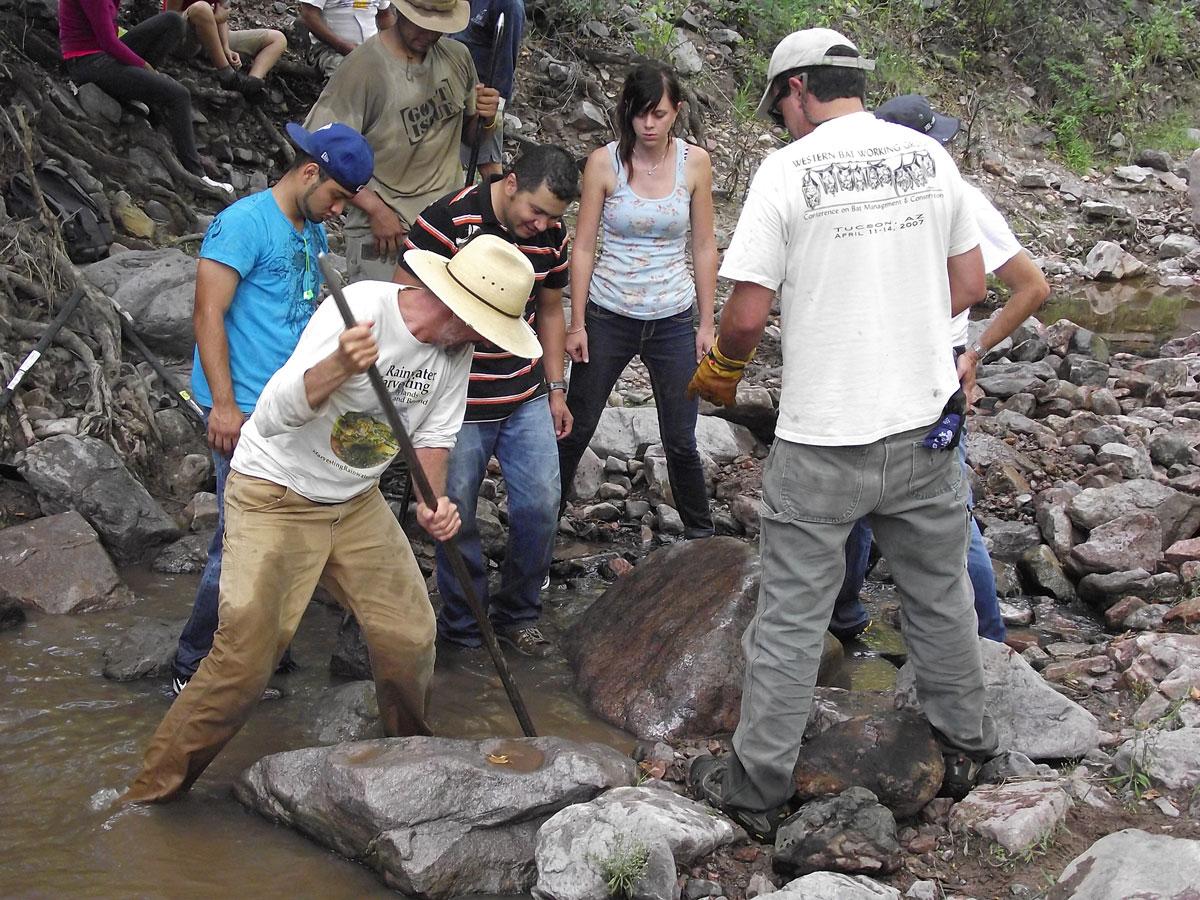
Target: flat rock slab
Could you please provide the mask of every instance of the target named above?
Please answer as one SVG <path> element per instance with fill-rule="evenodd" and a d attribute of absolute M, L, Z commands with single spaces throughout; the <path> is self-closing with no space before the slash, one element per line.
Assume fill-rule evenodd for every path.
<path fill-rule="evenodd" d="M 1081 527 L 1090 530 L 1126 514 L 1144 512 L 1157 517 L 1162 527 L 1161 536 L 1163 550 L 1178 541 L 1193 537 L 1200 526 L 1200 505 L 1195 498 L 1149 479 L 1135 479 L 1108 487 L 1085 489 L 1071 499 L 1066 507 L 1071 520 Z"/>
<path fill-rule="evenodd" d="M 1091 713 L 1051 688 L 1021 656 L 1005 645 L 980 638 L 986 694 L 985 708 L 991 716 L 996 727 L 1000 750 L 1016 750 L 1035 760 L 1071 758 L 1081 756 L 1099 745 L 1099 724 Z M 897 706 L 919 708 L 912 662 L 903 665 L 897 680 Z"/>
<path fill-rule="evenodd" d="M 1072 802 L 1066 790 L 1055 781 L 1027 781 L 977 787 L 963 800 L 953 807 L 950 818 L 950 829 L 961 832 L 973 832 L 1000 845 L 1011 854 L 1021 853 L 1055 831 L 1064 820 Z"/>
<path fill-rule="evenodd" d="M 944 762 L 928 722 L 922 717 L 908 711 L 891 711 L 880 714 L 856 717 L 833 726 L 803 746 L 793 775 L 800 801 L 839 794 L 850 787 L 866 787 L 899 819 L 913 816 L 936 796 L 944 775 Z"/>
<path fill-rule="evenodd" d="M 0 582 L 7 594 L 25 606 L 56 614 L 85 612 L 117 608 L 131 603 L 135 600 L 122 583 L 96 532 L 78 512 L 70 511 L 0 530 Z"/>
<path fill-rule="evenodd" d="M 139 561 L 158 546 L 179 536 L 180 530 L 174 521 L 131 474 L 111 446 L 94 438 L 62 435 L 42 440 L 26 451 L 20 466 L 23 475 L 36 492 L 43 511 L 48 515 L 76 509 L 97 532 L 116 561 L 122 563 Z"/>
<path fill-rule="evenodd" d="M 899 890 L 879 883 L 866 876 L 858 876 L 829 872 L 815 872 L 789 882 L 778 891 L 757 895 L 772 900 L 899 900 L 902 896 Z"/>
<path fill-rule="evenodd" d="M 106 678 L 120 682 L 125 682 L 145 678 L 166 678 L 171 676 L 179 637 L 187 620 L 167 621 L 146 618 L 137 622 L 120 635 L 115 642 L 104 650 L 102 674 Z"/>
<path fill-rule="evenodd" d="M 538 828 L 551 816 L 569 805 L 586 802 L 605 790 L 633 782 L 635 763 L 609 747 L 551 738 L 472 741 L 425 737 L 383 739 L 292 751 L 265 757 L 247 769 L 234 787 L 240 802 L 379 872 L 387 884 L 409 895 L 442 899 L 470 893 L 510 894 L 528 892 L 535 880 L 534 848 Z"/>
<path fill-rule="evenodd" d="M 686 865 L 733 841 L 738 832 L 726 818 L 712 815 L 707 807 L 680 796 L 663 786 L 648 785 L 613 789 L 590 802 L 566 807 L 543 825 L 538 833 L 536 855 L 538 878 L 533 894 L 538 897 L 556 900 L 605 900 L 610 896 L 604 871 L 620 861 L 621 855 L 645 854 L 648 860 L 670 859 L 665 884 L 647 884 L 653 893 L 672 898 L 677 865 Z"/>
<path fill-rule="evenodd" d="M 1200 895 L 1200 841 L 1147 833 L 1137 829 L 1126 829 L 1103 837 L 1069 863 L 1048 895 L 1049 900 L 1189 900 Z"/>
<path fill-rule="evenodd" d="M 673 741 L 734 731 L 739 717 L 744 664 L 740 640 L 755 610 L 760 572 L 758 556 L 752 546 L 730 536 L 683 542 L 656 551 L 602 594 L 566 633 L 562 646 L 577 675 L 577 687 L 597 715 L 645 740 Z M 819 683 L 827 684 L 838 672 L 843 658 L 840 644 L 828 634 Z"/>
<path fill-rule="evenodd" d="M 589 445 L 601 460 L 613 456 L 627 460 L 637 458 L 646 447 L 661 444 L 657 408 L 651 407 L 605 407 Z M 698 416 L 696 428 L 697 448 L 719 464 L 727 464 L 739 455 L 752 453 L 761 446 L 751 432 L 745 427 L 712 416 Z"/>
<path fill-rule="evenodd" d="M 1136 769 L 1146 773 L 1155 784 L 1170 790 L 1190 790 L 1200 784 L 1200 728 L 1184 728 L 1172 731 L 1148 730 L 1121 745 L 1114 756 L 1112 765 L 1120 771 L 1128 773 Z"/>

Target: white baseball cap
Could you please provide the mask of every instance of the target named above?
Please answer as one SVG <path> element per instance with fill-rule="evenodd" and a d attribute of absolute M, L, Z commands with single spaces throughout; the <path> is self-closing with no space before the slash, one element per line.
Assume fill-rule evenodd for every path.
<path fill-rule="evenodd" d="M 828 51 L 834 47 L 847 46 L 857 51 L 856 45 L 839 32 L 826 28 L 811 28 L 794 32 L 783 39 L 776 47 L 772 54 L 767 73 L 767 84 L 756 112 L 760 117 L 769 118 L 768 111 L 772 101 L 772 84 L 775 78 L 782 73 L 793 69 L 817 66 L 832 66 L 872 71 L 876 61 L 858 56 L 829 56 Z"/>

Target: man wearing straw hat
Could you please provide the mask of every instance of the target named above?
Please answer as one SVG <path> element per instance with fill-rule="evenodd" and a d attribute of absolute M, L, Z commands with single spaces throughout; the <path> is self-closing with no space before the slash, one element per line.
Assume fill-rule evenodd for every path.
<path fill-rule="evenodd" d="M 461 42 L 442 38 L 467 27 L 471 7 L 467 0 L 394 0 L 397 18 L 394 26 L 365 41 L 339 66 L 309 114 L 306 125 L 310 129 L 330 121 L 342 122 L 360 130 L 375 152 L 375 172 L 368 186 L 354 198 L 345 226 L 346 255 L 350 279 L 391 279 L 408 228 L 428 205 L 464 183 L 459 157 L 460 142 L 473 142 L 477 128 L 495 129 L 499 122 L 499 94 L 493 87 L 480 84 L 470 52 Z"/>
<path fill-rule="evenodd" d="M 291 358 L 271 379 L 240 436 L 226 488 L 226 538 L 218 627 L 213 648 L 154 734 L 141 771 L 123 798 L 125 802 L 167 801 L 185 792 L 248 718 L 319 582 L 356 615 L 368 644 L 381 717 L 388 736 L 430 734 L 425 715 L 434 660 L 435 618 L 412 550 L 378 488 L 378 478 L 400 449 L 365 372 L 375 363 L 409 432 L 419 460 L 439 500 L 435 510 L 419 504 L 416 520 L 438 541 L 452 537 L 461 525 L 455 505 L 444 495 L 447 460 L 464 415 L 472 342 L 485 339 L 519 356 L 537 355 L 538 339 L 521 315 L 535 280 L 532 266 L 522 253 L 502 238 L 483 234 L 450 260 L 428 251 L 408 250 L 404 262 L 420 282 L 416 287 L 369 281 L 349 286 L 345 293 L 359 325 L 345 330 L 334 302 L 328 298 L 313 316 Z"/>

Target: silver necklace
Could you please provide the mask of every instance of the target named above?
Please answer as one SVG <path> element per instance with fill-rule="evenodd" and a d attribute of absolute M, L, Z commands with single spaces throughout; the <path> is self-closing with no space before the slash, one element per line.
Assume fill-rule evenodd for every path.
<path fill-rule="evenodd" d="M 669 152 L 671 143 L 669 138 L 662 157 L 657 163 L 646 170 L 646 176 L 652 176 L 665 161 Z"/>

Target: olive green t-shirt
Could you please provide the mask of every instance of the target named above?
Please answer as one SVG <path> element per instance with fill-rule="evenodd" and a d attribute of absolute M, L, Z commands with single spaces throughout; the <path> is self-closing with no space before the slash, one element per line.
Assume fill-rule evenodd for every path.
<path fill-rule="evenodd" d="M 308 115 L 304 128 L 311 130 L 336 121 L 362 132 L 375 153 L 375 170 L 369 186 L 396 212 L 407 228 L 431 202 L 464 184 L 459 152 L 464 116 L 474 115 L 476 72 L 470 53 L 462 43 L 443 37 L 432 46 L 421 64 L 409 63 L 393 54 L 379 33 L 365 41 L 342 61 Z M 364 212 L 351 206 L 347 208 L 346 231 L 360 233 L 370 227 Z"/>

